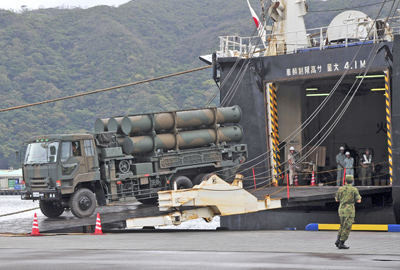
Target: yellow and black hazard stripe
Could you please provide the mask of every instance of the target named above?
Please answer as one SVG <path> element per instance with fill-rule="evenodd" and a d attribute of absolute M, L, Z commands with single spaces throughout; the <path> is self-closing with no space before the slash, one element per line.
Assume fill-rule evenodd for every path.
<path fill-rule="evenodd" d="M 392 152 L 392 133 L 391 112 L 391 108 L 390 89 L 390 85 L 389 70 L 388 70 L 384 72 L 385 76 L 385 93 L 386 101 L 385 99 L 386 105 L 386 116 L 387 132 L 388 148 L 388 152 L 389 170 L 390 184 L 392 184 L 393 169 Z"/>
<path fill-rule="evenodd" d="M 276 177 L 277 179 L 281 173 L 280 161 L 279 142 L 278 120 L 277 101 L 276 91 L 277 91 L 276 85 L 273 83 L 268 83 L 269 99 L 270 113 L 269 117 L 271 122 L 271 134 L 272 146 L 273 166 L 274 174 L 276 178 L 274 180 L 275 184 L 277 181 Z"/>

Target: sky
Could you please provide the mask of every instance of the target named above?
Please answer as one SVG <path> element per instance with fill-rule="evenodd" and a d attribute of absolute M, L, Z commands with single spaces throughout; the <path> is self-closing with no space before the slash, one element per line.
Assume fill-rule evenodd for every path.
<path fill-rule="evenodd" d="M 0 9 L 12 10 L 16 11 L 21 10 L 21 6 L 25 6 L 29 9 L 47 8 L 56 7 L 76 7 L 87 8 L 99 5 L 107 5 L 116 7 L 122 4 L 129 2 L 129 0 L 0 0 Z"/>

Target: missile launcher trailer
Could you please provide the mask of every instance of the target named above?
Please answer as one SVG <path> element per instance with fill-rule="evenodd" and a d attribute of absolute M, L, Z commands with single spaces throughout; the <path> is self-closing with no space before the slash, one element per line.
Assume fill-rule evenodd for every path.
<path fill-rule="evenodd" d="M 103 205 L 108 201 L 116 201 L 125 197 L 134 197 L 144 203 L 157 203 L 157 191 L 176 189 L 190 188 L 202 181 L 207 174 L 216 173 L 227 180 L 234 174 L 247 155 L 247 146 L 243 144 L 235 144 L 243 138 L 243 129 L 237 124 L 241 117 L 241 109 L 237 106 L 222 108 L 211 108 L 116 117 L 95 120 L 95 134 L 72 134 L 37 136 L 28 141 L 23 167 L 23 174 L 26 190 L 22 195 L 22 200 L 39 200 L 41 211 L 48 217 L 58 217 L 69 207 L 72 213 L 79 218 L 87 217 L 93 214 L 96 204 Z"/>

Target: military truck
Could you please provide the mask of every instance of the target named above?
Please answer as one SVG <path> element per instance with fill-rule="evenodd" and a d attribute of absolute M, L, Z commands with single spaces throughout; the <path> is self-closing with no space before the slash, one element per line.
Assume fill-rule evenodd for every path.
<path fill-rule="evenodd" d="M 247 145 L 237 144 L 243 136 L 242 128 L 237 124 L 241 117 L 241 109 L 237 106 L 223 108 L 211 108 L 114 117 L 96 120 L 93 134 L 70 134 L 39 136 L 33 137 L 26 143 L 25 157 L 22 163 L 24 180 L 26 189 L 20 197 L 24 200 L 38 200 L 42 213 L 48 217 L 59 217 L 68 207 L 77 218 L 92 216 L 97 205 L 104 205 L 109 201 L 116 201 L 125 197 L 134 197 L 142 203 L 157 203 L 157 191 L 190 188 L 202 181 L 207 174 L 216 173 L 225 179 L 233 175 L 247 155 Z"/>

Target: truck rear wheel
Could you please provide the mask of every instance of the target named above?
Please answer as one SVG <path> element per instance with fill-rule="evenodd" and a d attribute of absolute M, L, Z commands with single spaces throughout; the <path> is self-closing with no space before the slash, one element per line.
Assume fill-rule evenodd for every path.
<path fill-rule="evenodd" d="M 40 200 L 39 202 L 39 206 L 42 213 L 46 216 L 50 218 L 58 217 L 63 214 L 64 210 L 64 208 L 59 201 L 46 201 Z"/>
<path fill-rule="evenodd" d="M 96 207 L 96 201 L 94 193 L 90 190 L 85 188 L 81 188 L 76 191 L 71 197 L 69 203 L 69 204 L 72 214 L 78 218 L 83 218 L 91 216 L 94 212 Z"/>
<path fill-rule="evenodd" d="M 189 189 L 193 187 L 193 183 L 192 182 L 188 177 L 184 176 L 178 176 L 173 178 L 172 183 L 176 182 L 177 186 L 177 189 Z M 156 198 L 140 198 L 140 194 L 139 196 L 136 196 L 136 199 L 143 204 L 157 205 L 158 203 L 158 197 Z M 172 188 L 174 185 L 173 183 Z"/>
<path fill-rule="evenodd" d="M 178 191 L 180 189 L 188 189 L 193 188 L 193 184 L 191 180 L 188 177 L 184 176 L 179 176 L 175 178 L 174 177 L 173 183 L 176 183 Z"/>
<path fill-rule="evenodd" d="M 199 185 L 203 180 L 208 179 L 209 176 L 211 176 L 211 173 L 201 173 L 203 174 L 199 174 L 194 177 L 192 183 L 193 181 L 193 185 Z"/>

